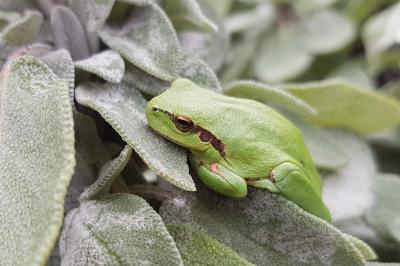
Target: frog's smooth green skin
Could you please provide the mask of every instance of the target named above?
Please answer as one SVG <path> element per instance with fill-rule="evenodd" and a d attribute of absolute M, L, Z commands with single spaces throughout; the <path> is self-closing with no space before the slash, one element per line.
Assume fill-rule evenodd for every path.
<path fill-rule="evenodd" d="M 300 132 L 293 124 L 277 112 L 265 105 L 256 101 L 225 96 L 199 87 L 187 79 L 179 79 L 173 82 L 169 89 L 149 102 L 146 108 L 146 115 L 150 125 L 158 133 L 177 144 L 187 148 L 191 151 L 190 160 L 191 165 L 196 169 L 199 177 L 205 185 L 219 193 L 234 198 L 242 198 L 246 196 L 248 186 L 266 189 L 274 193 L 279 193 L 307 211 L 329 222 L 331 221 L 329 211 L 321 199 L 322 187 L 321 180 L 304 143 Z"/>

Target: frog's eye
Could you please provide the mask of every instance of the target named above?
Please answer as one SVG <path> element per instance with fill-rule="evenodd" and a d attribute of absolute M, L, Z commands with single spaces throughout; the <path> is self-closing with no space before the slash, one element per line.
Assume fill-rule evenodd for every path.
<path fill-rule="evenodd" d="M 191 130 L 192 129 L 194 125 L 193 121 L 188 118 L 181 116 L 174 116 L 172 120 L 174 123 L 177 129 L 183 132 L 187 132 Z"/>

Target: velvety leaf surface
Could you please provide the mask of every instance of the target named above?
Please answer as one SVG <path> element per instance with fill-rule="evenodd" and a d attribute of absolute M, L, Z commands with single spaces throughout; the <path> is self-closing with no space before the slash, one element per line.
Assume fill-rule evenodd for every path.
<path fill-rule="evenodd" d="M 163 2 L 164 8 L 173 24 L 175 28 L 179 31 L 191 30 L 208 31 L 217 31 L 217 26 L 212 23 L 203 13 L 199 5 L 196 0 L 167 0 Z"/>
<path fill-rule="evenodd" d="M 339 78 L 362 88 L 371 89 L 375 87 L 374 81 L 367 69 L 366 63 L 361 60 L 348 60 L 348 61 L 336 68 L 328 74 L 327 78 Z"/>
<path fill-rule="evenodd" d="M 105 42 L 108 47 L 117 52 L 131 63 L 148 73 L 160 79 L 170 81 L 176 78 L 180 74 L 182 56 L 181 49 L 175 32 L 168 18 L 162 9 L 155 4 L 150 4 L 145 6 L 135 7 L 128 20 L 122 28 L 117 28 L 112 25 L 107 26 L 101 30 L 100 35 L 101 39 Z"/>
<path fill-rule="evenodd" d="M 62 265 L 183 265 L 179 252 L 159 215 L 150 207 L 146 201 L 134 195 L 126 194 L 110 194 L 98 197 L 92 200 L 84 200 L 78 208 L 71 211 L 66 218 L 60 242 Z"/>
<path fill-rule="evenodd" d="M 362 37 L 368 54 L 370 56 L 375 56 L 380 53 L 395 45 L 400 43 L 400 38 L 398 37 L 400 33 L 399 26 L 400 28 L 400 2 L 378 13 L 373 16 L 364 24 Z"/>
<path fill-rule="evenodd" d="M 347 19 L 338 12 L 332 9 L 324 9 L 324 10 L 312 13 L 301 20 L 296 26 L 295 31 L 296 41 L 300 47 L 313 54 L 323 54 L 333 52 L 341 48 L 352 40 L 355 34 L 354 27 Z"/>
<path fill-rule="evenodd" d="M 259 83 L 252 81 L 242 80 L 233 82 L 225 86 L 223 93 L 227 95 L 238 97 L 251 99 L 266 103 L 271 103 L 279 105 L 287 109 L 300 114 L 311 115 L 311 116 L 316 114 L 316 110 L 305 102 L 298 98 L 278 88 L 267 86 L 261 83 Z"/>
<path fill-rule="evenodd" d="M 241 257 L 231 249 L 211 237 L 204 232 L 191 225 L 183 224 L 177 225 L 170 225 L 167 227 L 175 242 L 179 250 L 185 265 L 211 265 L 224 265 L 228 266 L 239 265 L 247 266 L 254 265 Z"/>
<path fill-rule="evenodd" d="M 126 65 L 126 69 L 125 74 L 123 78 L 123 82 L 127 84 L 128 86 L 132 86 L 137 89 L 148 94 L 152 95 L 156 95 L 160 94 L 164 91 L 170 86 L 170 82 L 162 80 L 145 72 L 139 68 L 132 64 L 128 62 Z"/>
<path fill-rule="evenodd" d="M 97 133 L 97 130 L 95 122 L 91 117 L 82 113 L 75 111 L 74 114 L 75 141 L 76 157 L 76 163 L 75 172 L 72 178 L 65 201 L 65 212 L 69 211 L 70 209 L 78 207 L 80 203 L 79 198 L 84 190 L 95 182 L 99 175 L 100 170 L 106 162 L 111 160 L 112 156 L 105 144 L 100 138 Z"/>
<path fill-rule="evenodd" d="M 30 43 L 34 41 L 39 31 L 43 21 L 43 17 L 41 13 L 34 11 L 28 11 L 25 16 L 14 22 L 8 25 L 1 33 L 0 38 L 5 44 L 15 47 L 19 47 Z"/>
<path fill-rule="evenodd" d="M 376 92 L 361 89 L 345 82 L 338 80 L 328 80 L 320 82 L 311 82 L 299 84 L 290 84 L 282 86 L 282 88 L 305 102 L 317 110 L 318 115 L 309 119 L 321 125 L 349 128 L 358 132 L 367 134 L 386 129 L 400 124 L 400 102 Z"/>
<path fill-rule="evenodd" d="M 124 62 L 120 55 L 114 51 L 108 50 L 104 51 L 96 54 L 86 59 L 79 61 L 75 62 L 75 67 L 94 74 L 109 82 L 114 83 L 120 83 L 124 75 L 125 67 Z"/>
<path fill-rule="evenodd" d="M 365 261 L 366 260 L 375 260 L 378 258 L 377 255 L 371 247 L 363 241 L 357 238 L 347 234 L 345 234 L 346 238 L 355 246 L 362 255 Z"/>
<path fill-rule="evenodd" d="M 276 83 L 285 80 L 291 79 L 297 76 L 308 68 L 312 62 L 313 58 L 310 54 L 299 47 L 290 32 L 282 32 L 278 33 L 274 32 L 267 35 L 261 43 L 259 52 L 254 61 L 254 72 L 256 77 L 263 82 L 269 82 Z"/>
<path fill-rule="evenodd" d="M 275 18 L 276 14 L 276 10 L 271 3 L 266 2 L 258 5 L 254 9 L 241 11 L 242 12 L 237 12 L 230 16 L 225 19 L 224 24 L 226 29 L 230 34 L 241 31 L 250 29 L 251 28 L 255 28 L 261 25 L 266 28 L 270 26 L 273 22 Z"/>
<path fill-rule="evenodd" d="M 84 29 L 85 30 L 91 53 L 96 53 L 99 49 L 100 44 L 99 40 L 98 33 L 103 26 L 106 20 L 109 15 L 114 4 L 115 0 L 95 0 L 91 1 L 83 0 L 69 0 L 68 3 L 71 9 L 76 15 L 80 21 Z"/>
<path fill-rule="evenodd" d="M 183 49 L 187 54 L 194 55 L 201 59 L 214 71 L 218 71 L 222 65 L 229 49 L 229 37 L 224 27 L 222 20 L 218 17 L 205 0 L 197 0 L 204 14 L 218 29 L 214 32 L 183 31 L 179 33 L 179 39 Z"/>
<path fill-rule="evenodd" d="M 84 30 L 79 20 L 73 12 L 69 8 L 62 6 L 57 6 L 52 9 L 51 14 L 51 28 L 54 38 L 56 48 L 64 48 L 70 52 L 71 56 L 74 60 L 79 60 L 88 57 L 90 54 L 90 50 Z"/>
<path fill-rule="evenodd" d="M 90 83 L 78 87 L 76 91 L 76 98 L 79 103 L 89 107 L 99 112 L 103 117 L 139 155 L 147 164 L 151 168 L 159 175 L 175 185 L 185 190 L 195 191 L 195 186 L 189 174 L 185 150 L 169 142 L 151 130 L 145 117 L 144 110 L 146 103 L 145 99 L 137 91 L 122 84 L 115 85 L 109 84 L 104 85 L 100 84 Z"/>
<path fill-rule="evenodd" d="M 349 160 L 348 156 L 336 143 L 329 134 L 322 129 L 311 125 L 303 121 L 299 118 L 285 114 L 283 114 L 287 117 L 300 129 L 304 139 L 304 141 L 313 158 L 313 161 L 317 168 L 321 169 L 330 170 L 334 170 L 339 168 L 347 164 Z"/>
<path fill-rule="evenodd" d="M 132 148 L 128 145 L 126 145 L 118 157 L 113 160 L 106 163 L 101 170 L 98 178 L 95 183 L 94 183 L 87 189 L 85 191 L 81 196 L 81 200 L 91 199 L 97 196 L 97 195 L 106 194 L 109 192 L 111 185 L 114 180 L 121 172 L 124 169 L 132 155 Z"/>
<path fill-rule="evenodd" d="M 41 265 L 45 263 L 57 238 L 63 219 L 63 207 L 64 199 L 74 168 L 74 140 L 72 111 L 69 99 L 67 82 L 60 79 L 44 64 L 29 55 L 12 61 L 7 66 L 2 73 L 0 105 L 0 205 L 0 242 L 3 243 L 0 252 L 1 263 L 5 265 Z"/>
<path fill-rule="evenodd" d="M 366 218 L 368 223 L 383 237 L 390 240 L 398 240 L 398 232 L 393 232 L 392 228 L 398 228 L 396 224 L 400 218 L 400 194 L 398 193 L 400 190 L 400 178 L 398 175 L 390 174 L 380 174 L 376 176 L 376 180 L 374 189 L 375 195 L 375 199 L 373 205 L 367 213 Z M 396 233 L 393 236 L 392 233 Z"/>
<path fill-rule="evenodd" d="M 200 86 L 217 92 L 221 91 L 221 87 L 219 83 L 218 79 L 215 74 L 208 65 L 204 63 L 201 59 L 191 55 L 185 55 L 183 62 L 181 77 L 189 79 L 193 82 Z"/>
<path fill-rule="evenodd" d="M 161 205 L 160 213 L 167 225 L 189 224 L 202 230 L 223 244 L 231 248 L 249 261 L 258 265 L 297 265 L 301 264 L 330 265 L 363 265 L 361 253 L 335 228 L 323 221 L 305 212 L 292 203 L 275 194 L 259 189 L 250 189 L 246 198 L 241 200 L 234 200 L 222 197 L 208 190 L 206 192 L 202 185 L 198 184 L 198 192 L 194 194 L 186 193 L 165 202 Z"/>
<path fill-rule="evenodd" d="M 72 105 L 74 106 L 74 100 L 75 78 L 75 71 L 73 62 L 71 56 L 68 51 L 64 49 L 62 49 L 49 53 L 40 57 L 41 60 L 49 66 L 58 77 L 67 81 L 68 83 L 70 99 Z"/>
<path fill-rule="evenodd" d="M 373 204 L 373 197 L 372 192 L 374 184 L 374 178 L 376 174 L 376 164 L 371 149 L 366 142 L 359 136 L 348 131 L 335 129 L 325 131 L 335 145 L 343 152 L 345 157 L 348 160 L 346 164 L 339 168 L 334 172 L 324 175 L 324 181 L 323 196 L 324 200 L 331 212 L 332 216 L 335 221 L 343 220 L 361 216 Z"/>

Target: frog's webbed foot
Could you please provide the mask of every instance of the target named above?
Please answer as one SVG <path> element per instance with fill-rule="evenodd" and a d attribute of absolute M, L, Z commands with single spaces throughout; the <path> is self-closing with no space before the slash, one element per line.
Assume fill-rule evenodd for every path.
<path fill-rule="evenodd" d="M 270 192 L 279 193 L 286 198 L 305 210 L 331 223 L 331 217 L 328 209 L 322 200 L 321 193 L 302 169 L 298 166 L 289 162 L 284 162 L 273 169 L 269 176 L 267 178 L 255 181 L 247 181 L 248 184 L 252 186 L 269 190 Z"/>
<path fill-rule="evenodd" d="M 201 180 L 206 186 L 215 191 L 226 196 L 233 198 L 244 198 L 247 194 L 247 186 L 245 180 L 224 166 L 217 163 L 205 164 L 191 157 L 191 163 L 197 170 L 197 174 Z"/>

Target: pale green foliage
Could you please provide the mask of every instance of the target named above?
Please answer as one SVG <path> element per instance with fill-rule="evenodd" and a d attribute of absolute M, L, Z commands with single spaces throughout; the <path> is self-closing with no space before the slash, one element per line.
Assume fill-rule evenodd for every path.
<path fill-rule="evenodd" d="M 142 199 L 134 195 L 124 194 L 99 196 L 95 199 L 83 201 L 78 209 L 72 209 L 66 218 L 64 229 L 61 236 L 61 255 L 63 259 L 63 265 L 86 265 L 90 264 L 101 265 L 183 265 L 179 252 L 159 215 Z"/>
<path fill-rule="evenodd" d="M 180 224 L 178 225 L 169 225 L 168 230 L 172 235 L 177 246 L 180 252 L 185 265 L 222 265 L 231 266 L 238 265 L 248 266 L 253 265 L 238 255 L 228 247 L 215 240 L 204 232 L 188 224 Z"/>
<path fill-rule="evenodd" d="M 361 133 L 371 133 L 392 127 L 400 123 L 400 102 L 394 99 L 378 93 L 364 90 L 355 86 L 339 80 L 328 80 L 323 82 L 318 82 L 282 85 L 283 89 L 293 94 L 317 110 L 317 115 L 309 118 L 310 120 L 321 125 L 328 126 L 345 127 Z"/>
<path fill-rule="evenodd" d="M 0 221 L 0 265 L 142 265 L 309 265 L 385 265 L 371 260 L 400 261 L 399 168 L 398 155 L 400 144 L 400 102 L 399 3 L 395 0 L 299 0 L 293 1 L 231 0 L 0 0 Z M 269 105 L 288 118 L 302 131 L 305 142 L 323 179 L 323 196 L 333 216 L 334 224 L 329 224 L 309 214 L 278 195 L 255 189 L 243 200 L 231 200 L 213 193 L 196 183 L 197 177 L 188 167 L 186 151 L 158 135 L 148 127 L 144 112 L 147 101 L 166 90 L 175 78 L 188 78 L 201 87 L 232 96 L 253 99 Z M 229 126 L 239 126 L 233 119 Z M 338 77 L 346 81 L 331 80 Z"/>
<path fill-rule="evenodd" d="M 182 149 L 170 143 L 150 130 L 144 115 L 144 107 L 146 103 L 145 99 L 135 90 L 124 85 L 116 85 L 86 84 L 78 87 L 76 93 L 76 99 L 81 104 L 92 108 L 100 113 L 114 128 L 129 145 L 131 145 L 146 163 L 161 176 L 182 189 L 189 190 L 196 190 L 194 184 L 190 176 L 185 154 Z"/>
<path fill-rule="evenodd" d="M 400 188 L 400 184 L 399 177 L 395 175 L 382 174 L 377 176 L 376 177 L 375 196 L 375 200 L 374 204 L 367 214 L 367 221 L 370 225 L 374 227 L 381 236 L 390 240 L 394 240 L 399 241 L 398 237 L 400 230 L 398 223 L 400 219 L 400 207 L 399 203 L 400 195 L 398 192 Z M 398 242 L 399 246 L 400 248 L 400 242 Z"/>
<path fill-rule="evenodd" d="M 114 83 L 120 83 L 124 75 L 125 67 L 123 60 L 119 54 L 114 52 L 110 50 L 105 51 L 94 55 L 93 56 L 83 60 L 75 62 L 75 67 L 83 70 L 97 75 L 107 81 Z"/>
<path fill-rule="evenodd" d="M 100 33 L 102 40 L 112 49 L 120 54 L 131 63 L 152 75 L 163 80 L 171 81 L 177 77 L 181 69 L 181 60 L 182 56 L 177 37 L 170 22 L 164 12 L 155 3 L 140 7 L 135 7 L 133 12 L 122 29 L 116 30 L 111 27 L 105 27 Z M 130 52 L 135 50 L 135 53 Z"/>
<path fill-rule="evenodd" d="M 377 173 L 376 164 L 372 152 L 370 148 L 361 137 L 349 131 L 334 129 L 325 131 L 334 145 L 344 153 L 344 156 L 348 161 L 334 172 L 324 174 L 324 184 L 323 197 L 335 220 L 340 221 L 361 216 L 372 205 L 373 201 L 372 191 L 374 184 L 374 178 Z"/>
<path fill-rule="evenodd" d="M 220 197 L 209 191 L 204 191 L 204 187 L 200 185 L 199 191 L 196 195 L 184 194 L 166 202 L 162 205 L 160 213 L 167 224 L 190 224 L 203 230 L 212 237 L 234 250 L 249 261 L 259 265 L 269 265 L 274 264 L 285 265 L 289 264 L 294 265 L 303 264 L 363 265 L 361 254 L 351 242 L 335 228 L 315 217 L 305 212 L 292 203 L 277 195 L 265 193 L 261 190 L 251 189 L 249 195 L 244 200 L 232 200 Z M 284 236 L 290 231 L 290 237 Z"/>
<path fill-rule="evenodd" d="M 0 115 L 0 187 L 1 194 L 0 237 L 1 244 L 0 257 L 3 265 L 25 265 L 29 264 L 38 265 L 45 262 L 56 240 L 63 218 L 63 205 L 68 185 L 72 175 L 75 162 L 73 145 L 74 141 L 72 111 L 68 95 L 68 87 L 66 81 L 60 79 L 45 65 L 33 57 L 27 56 L 9 62 L 3 70 L 0 90 L 1 94 Z"/>

